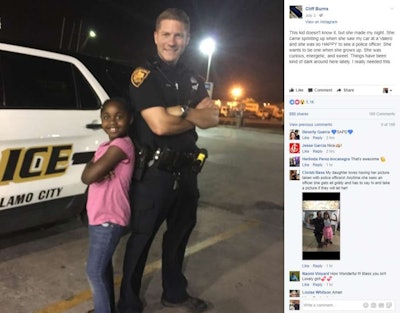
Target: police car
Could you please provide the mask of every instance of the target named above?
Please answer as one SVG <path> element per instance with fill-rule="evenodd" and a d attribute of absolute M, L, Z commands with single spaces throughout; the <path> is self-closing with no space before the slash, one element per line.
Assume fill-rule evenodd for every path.
<path fill-rule="evenodd" d="M 82 212 L 85 207 L 85 186 L 80 179 L 84 166 L 92 157 L 99 143 L 108 139 L 101 128 L 100 113 L 99 109 L 102 102 L 113 96 L 126 97 L 132 68 L 131 66 L 85 56 L 74 55 L 62 52 L 44 50 L 8 43 L 0 42 L 0 222 L 0 234 L 8 233 L 69 218 Z"/>

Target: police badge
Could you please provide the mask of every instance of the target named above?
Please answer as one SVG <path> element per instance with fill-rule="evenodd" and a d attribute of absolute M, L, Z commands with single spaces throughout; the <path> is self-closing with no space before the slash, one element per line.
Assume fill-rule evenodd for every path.
<path fill-rule="evenodd" d="M 131 81 L 134 86 L 138 88 L 143 82 L 147 77 L 149 75 L 150 71 L 144 68 L 140 67 L 138 68 L 136 68 L 132 74 L 131 79 Z"/>

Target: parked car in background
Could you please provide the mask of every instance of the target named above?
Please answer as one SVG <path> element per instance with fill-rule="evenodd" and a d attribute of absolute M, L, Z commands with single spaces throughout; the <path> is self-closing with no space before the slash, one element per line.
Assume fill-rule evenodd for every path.
<path fill-rule="evenodd" d="M 268 119 L 272 118 L 271 117 L 271 113 L 267 110 L 261 109 L 257 111 L 256 114 L 257 117 L 263 120 Z"/>
<path fill-rule="evenodd" d="M 276 111 L 274 115 L 274 119 L 275 118 L 280 120 L 283 119 L 283 111 L 281 110 L 277 111 Z"/>

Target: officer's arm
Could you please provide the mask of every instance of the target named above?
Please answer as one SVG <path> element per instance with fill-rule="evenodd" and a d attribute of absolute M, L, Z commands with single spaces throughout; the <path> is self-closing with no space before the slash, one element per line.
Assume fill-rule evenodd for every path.
<path fill-rule="evenodd" d="M 219 111 L 217 107 L 208 108 L 204 108 L 200 109 L 196 107 L 197 108 L 191 109 L 189 110 L 187 116 L 186 115 L 186 120 L 203 129 L 214 127 L 218 125 L 219 121 Z"/>
<path fill-rule="evenodd" d="M 183 113 L 177 105 L 178 112 L 177 110 L 177 117 L 167 112 L 167 110 L 163 107 L 153 107 L 147 108 L 141 111 L 142 116 L 152 131 L 154 133 L 161 136 L 164 135 L 170 135 L 179 134 L 191 129 L 195 126 L 186 119 L 183 119 L 179 116 Z"/>
<path fill-rule="evenodd" d="M 195 108 L 198 109 L 204 109 L 208 108 L 219 109 L 217 105 L 212 101 L 210 97 L 206 97 L 198 103 Z M 183 112 L 182 111 L 183 107 L 181 105 L 177 105 L 172 107 L 167 107 L 166 109 L 169 114 L 179 117 L 181 117 Z"/>
<path fill-rule="evenodd" d="M 213 101 L 210 97 L 206 97 L 200 101 L 196 106 L 197 109 L 214 108 L 218 109 L 218 107 Z"/>
<path fill-rule="evenodd" d="M 209 97 L 205 97 L 204 99 L 197 104 L 195 108 L 190 108 L 185 119 L 198 127 L 204 129 L 217 126 L 219 122 L 219 111 L 218 106 L 214 104 L 214 103 Z M 167 108 L 167 112 L 172 115 L 177 116 L 182 116 L 182 106 L 175 106 Z"/>

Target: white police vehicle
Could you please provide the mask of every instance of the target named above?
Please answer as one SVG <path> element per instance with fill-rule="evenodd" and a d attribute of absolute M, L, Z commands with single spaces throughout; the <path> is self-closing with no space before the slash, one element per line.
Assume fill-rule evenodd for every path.
<path fill-rule="evenodd" d="M 85 207 L 85 186 L 80 179 L 83 168 L 93 155 L 99 143 L 108 139 L 101 128 L 100 113 L 99 109 L 102 102 L 113 96 L 126 97 L 132 68 L 121 64 L 89 57 L 37 49 L 8 43 L 0 42 L 0 228 L 0 234 L 8 233 L 69 218 L 82 212 Z"/>

